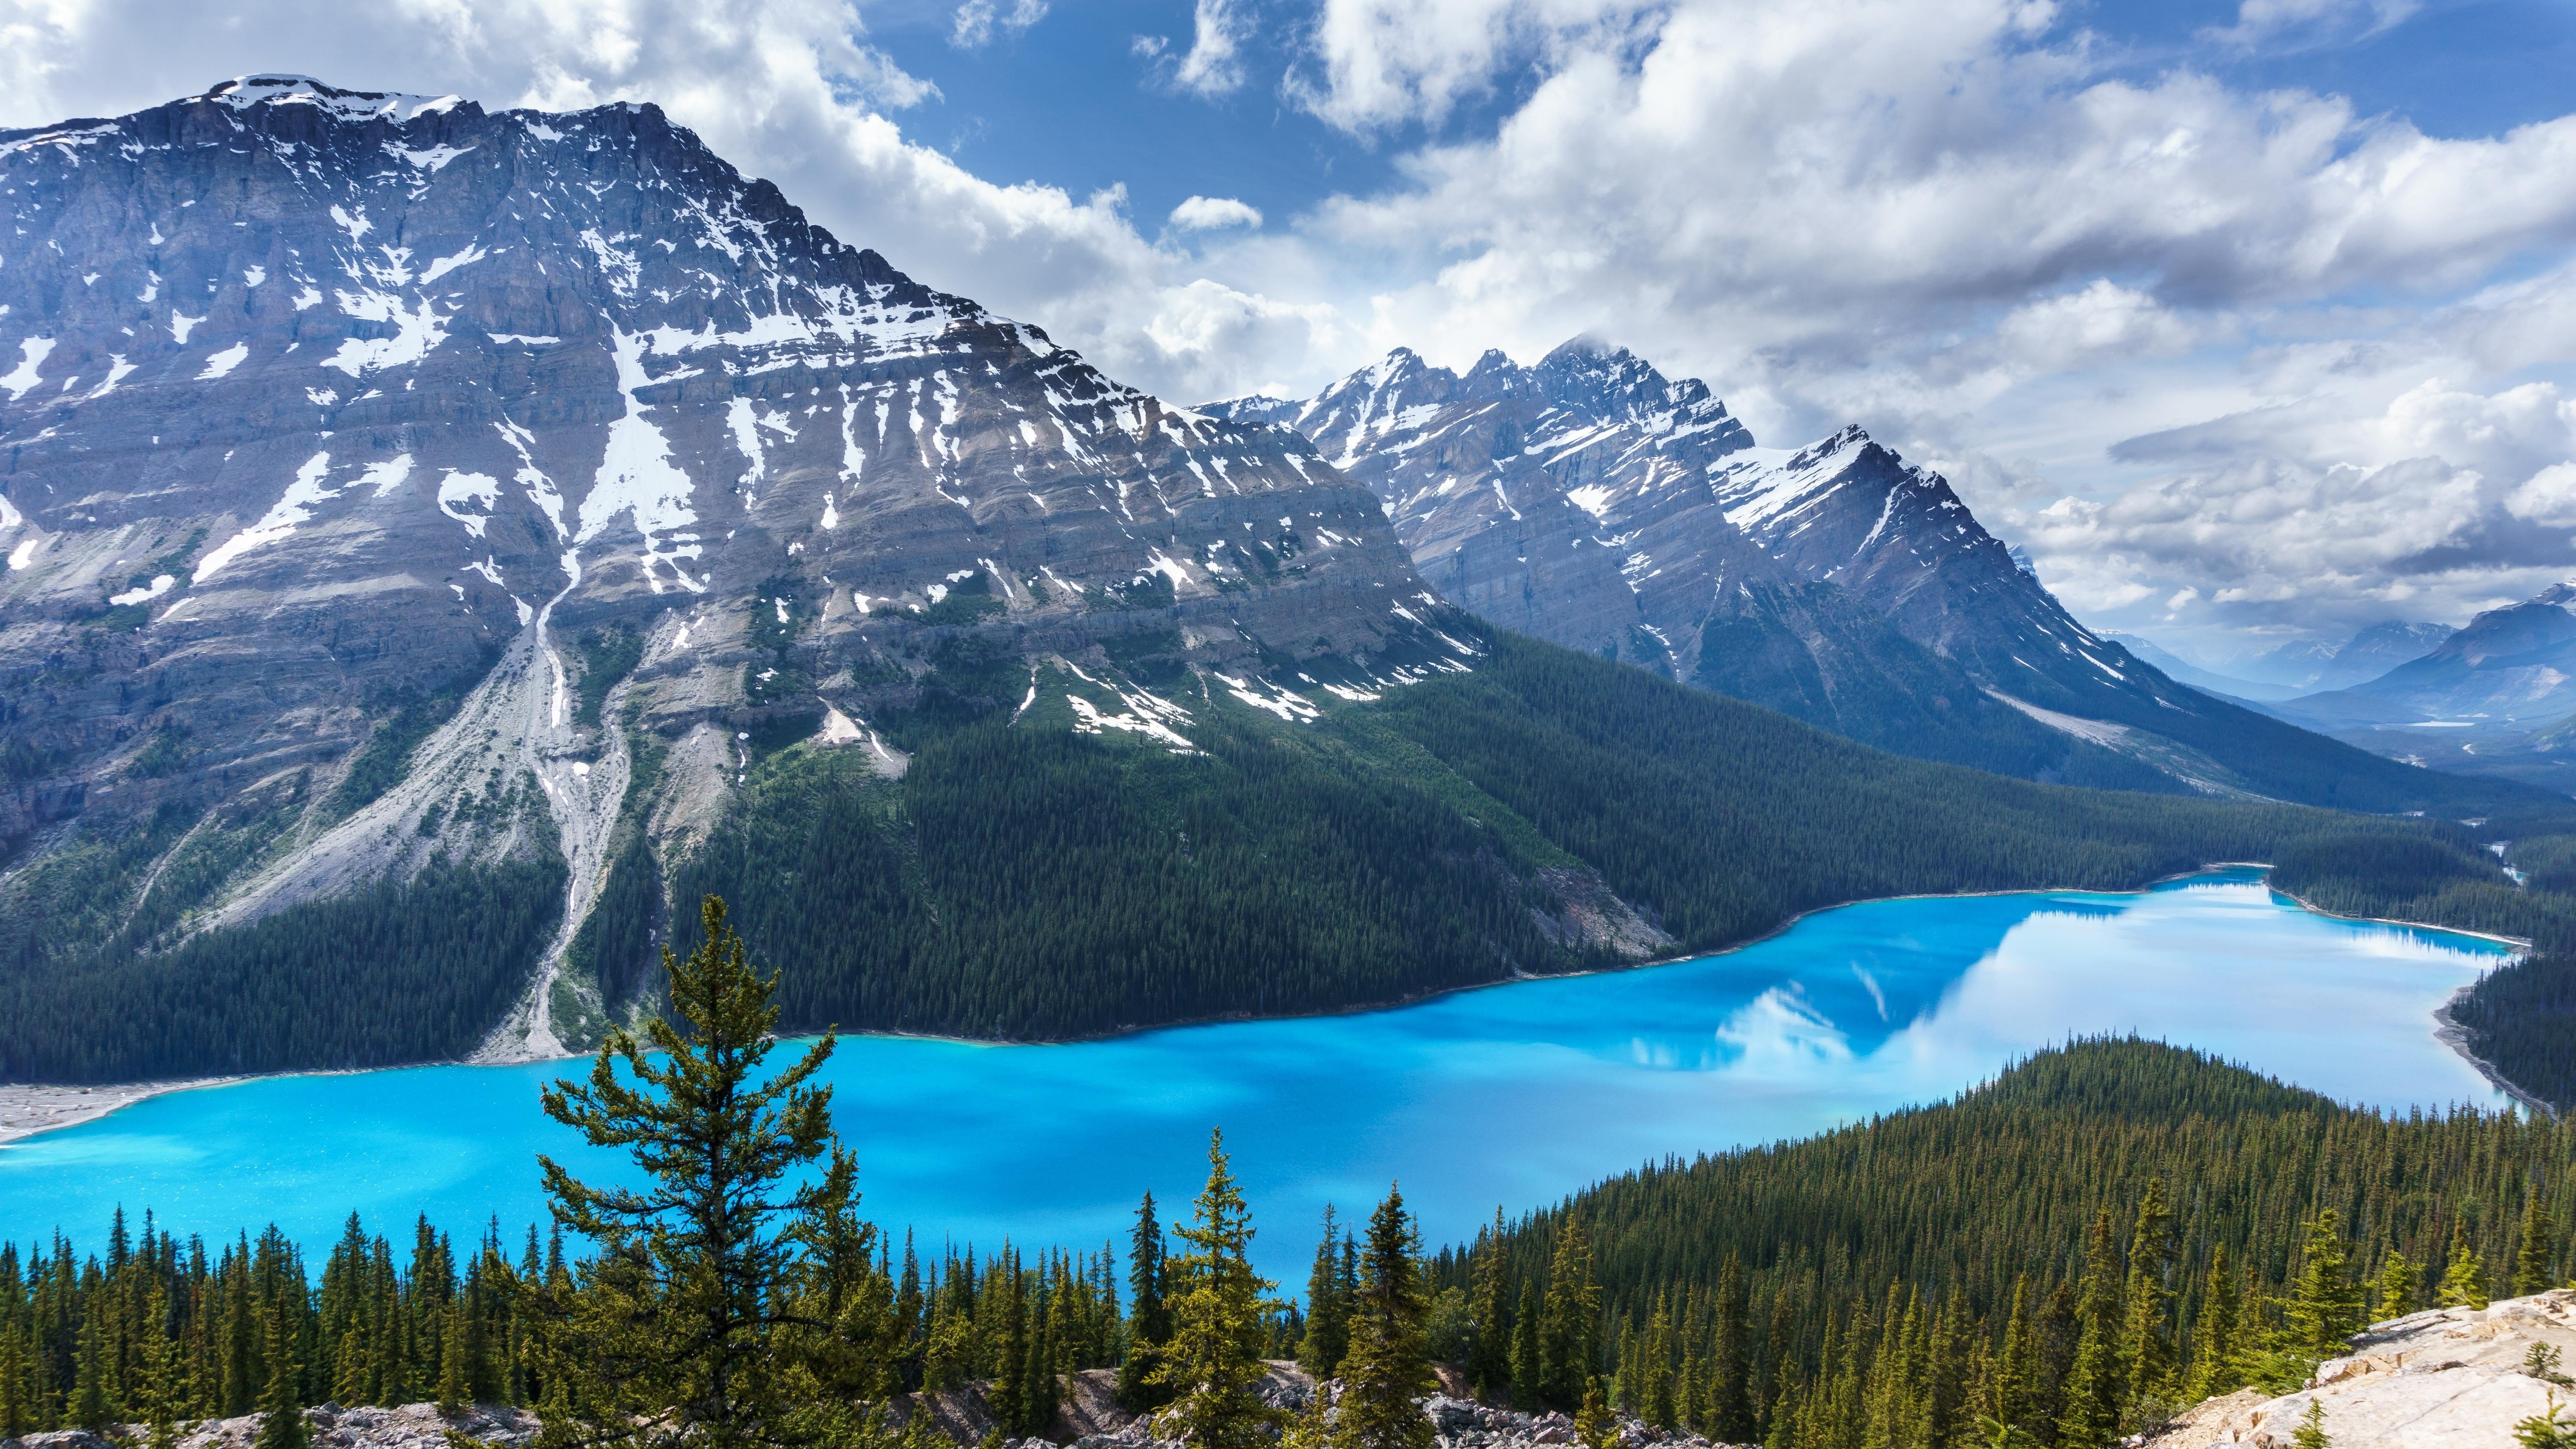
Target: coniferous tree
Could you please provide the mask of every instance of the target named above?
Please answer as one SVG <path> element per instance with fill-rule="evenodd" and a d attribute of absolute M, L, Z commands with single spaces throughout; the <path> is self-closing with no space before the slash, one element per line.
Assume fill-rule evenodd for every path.
<path fill-rule="evenodd" d="M 2411 1312 L 2420 1274 L 2401 1251 L 2392 1245 L 2387 1251 L 2380 1269 L 2373 1279 L 2374 1321 L 2384 1321 L 2403 1316 Z"/>
<path fill-rule="evenodd" d="M 549 1117 L 583 1132 L 592 1145 L 627 1147 L 650 1180 L 644 1191 L 587 1185 L 553 1160 L 539 1157 L 556 1218 L 598 1248 L 580 1292 L 549 1306 L 547 1362 L 563 1392 L 544 1421 L 547 1449 L 578 1444 L 689 1445 L 694 1449 L 808 1444 L 836 1428 L 801 1411 L 791 1392 L 797 1366 L 778 1350 L 797 1323 L 782 1293 L 798 1265 L 803 1227 L 836 1210 L 852 1187 L 847 1171 L 833 1170 L 791 1189 L 790 1176 L 828 1156 L 845 1165 L 829 1126 L 830 1087 L 809 1084 L 836 1044 L 829 1033 L 784 1070 L 764 1075 L 779 1010 L 770 1001 L 777 982 L 756 972 L 720 900 L 702 903 L 702 942 L 685 962 L 663 951 L 670 1003 L 688 1028 L 657 1018 L 647 1025 L 647 1044 L 621 1028 L 603 1042 L 586 1085 L 559 1079 L 542 1096 Z"/>
<path fill-rule="evenodd" d="M 1599 1377 L 1595 1374 L 1585 1385 L 1574 1419 L 1575 1441 L 1586 1449 L 1614 1449 L 1616 1420 L 1609 1410 Z"/>
<path fill-rule="evenodd" d="M 82 1316 L 74 1362 L 74 1387 L 66 1415 L 72 1426 L 94 1430 L 106 1429 L 116 1418 L 112 1382 L 113 1369 L 103 1340 L 106 1328 L 103 1296 L 93 1279 L 88 1292 L 89 1306 Z"/>
<path fill-rule="evenodd" d="M 0 1438 L 18 1439 L 33 1431 L 36 1423 L 36 1404 L 32 1381 L 32 1364 L 24 1328 L 13 1318 L 0 1318 Z"/>
<path fill-rule="evenodd" d="M 1323 1211 L 1320 1236 L 1309 1277 L 1304 1335 L 1296 1357 L 1300 1367 L 1319 1380 L 1334 1376 L 1348 1345 L 1349 1302 L 1344 1295 L 1340 1258 L 1340 1246 L 1335 1207 L 1328 1202 Z"/>
<path fill-rule="evenodd" d="M 2290 1442 L 2293 1449 L 2331 1449 L 2331 1438 L 2324 1427 L 2322 1400 L 2311 1399 L 2299 1423 L 2293 1431 Z"/>
<path fill-rule="evenodd" d="M 1602 1311 L 1589 1236 L 1571 1215 L 1560 1227 L 1550 1264 L 1540 1336 L 1541 1400 L 1553 1408 L 1570 1409 L 1580 1405 L 1586 1393 L 1595 1388 L 1602 1327 Z"/>
<path fill-rule="evenodd" d="M 2242 1371 L 2237 1361 L 2241 1328 L 2242 1300 L 2225 1242 L 2213 1245 L 2194 1336 L 2191 1373 L 2185 1395 L 2193 1401 L 2234 1391 L 2242 1382 Z"/>
<path fill-rule="evenodd" d="M 2341 1351 L 2350 1335 L 2363 1324 L 2359 1288 L 2348 1280 L 2348 1251 L 2340 1236 L 2340 1215 L 2334 1208 L 2324 1208 L 2313 1218 L 2303 1245 L 2301 1269 L 2285 1311 L 2285 1327 L 2305 1348 L 2329 1355 Z"/>
<path fill-rule="evenodd" d="M 1740 1443 L 1755 1434 L 1749 1391 L 1750 1358 L 1747 1289 L 1740 1256 L 1730 1250 L 1720 1270 L 1710 1349 L 1708 1386 L 1702 1399 L 1707 1432 L 1721 1442 Z"/>
<path fill-rule="evenodd" d="M 271 1307 L 265 1347 L 267 1385 L 260 1402 L 261 1425 L 254 1449 L 307 1449 L 309 1441 L 298 1384 L 300 1373 L 294 1354 L 295 1337 L 286 1300 L 281 1295 Z"/>
<path fill-rule="evenodd" d="M 2173 1295 L 2168 1278 L 2173 1260 L 2172 1219 L 2162 1178 L 2149 1179 L 2142 1199 L 2129 1250 L 2121 1369 L 2129 1410 L 2123 1420 L 2134 1419 L 2141 1408 L 2174 1394 L 2175 1358 L 2168 1328 Z"/>
<path fill-rule="evenodd" d="M 991 1268 L 993 1285 L 980 1306 L 979 1320 L 994 1324 L 991 1383 L 986 1402 L 1001 1431 L 1010 1438 L 1026 1434 L 1026 1381 L 1029 1344 L 1026 1301 L 1017 1256 L 1007 1242 Z"/>
<path fill-rule="evenodd" d="M 1161 1351 L 1171 1336 L 1171 1322 L 1165 1295 L 1164 1242 L 1150 1191 L 1143 1194 L 1132 1234 L 1129 1258 L 1131 1318 L 1127 1349 L 1121 1360 L 1117 1392 L 1118 1402 L 1132 1412 L 1142 1412 L 1168 1402 L 1171 1393 L 1154 1375 Z"/>
<path fill-rule="evenodd" d="M 1266 1342 L 1260 1296 L 1275 1285 L 1255 1274 L 1248 1259 L 1254 1229 L 1218 1133 L 1211 1134 L 1209 1179 L 1195 1202 L 1193 1221 L 1177 1230 L 1191 1251 L 1173 1260 L 1168 1304 L 1173 1329 L 1153 1378 L 1173 1391 L 1174 1400 L 1165 1420 L 1185 1442 L 1207 1449 L 1259 1449 L 1279 1415 L 1254 1393 L 1266 1371 L 1259 1357 Z"/>
<path fill-rule="evenodd" d="M 1539 1284 L 1534 1277 L 1524 1281 L 1515 1315 L 1511 1360 L 1514 1407 L 1533 1410 L 1542 1402 L 1548 1371 L 1542 1336 L 1543 1300 Z"/>
<path fill-rule="evenodd" d="M 1398 1190 L 1394 1188 L 1370 1217 L 1358 1288 L 1349 1306 L 1348 1345 L 1342 1373 L 1344 1384 L 1334 1436 L 1335 1449 L 1429 1449 L 1434 1437 L 1432 1425 L 1415 1401 L 1439 1386 L 1428 1357 L 1424 1321 L 1429 1305 L 1419 1262 L 1420 1240 Z"/>
<path fill-rule="evenodd" d="M 2120 1269 L 2115 1254 L 2110 1213 L 2105 1209 L 2097 1214 L 2089 1235 L 2075 1312 L 2079 1331 L 2065 1385 L 2065 1403 L 2057 1419 L 2059 1439 L 2069 1449 L 2092 1449 L 2114 1437 L 2125 1396 L 2121 1375 L 2120 1337 L 2123 1324 Z"/>
<path fill-rule="evenodd" d="M 2438 1289 L 2437 1306 L 2485 1309 L 2489 1301 L 2487 1281 L 2483 1266 L 2469 1241 L 2466 1219 L 2457 1219 L 2455 1223 L 2448 1261 Z"/>
<path fill-rule="evenodd" d="M 143 1403 L 148 1431 L 148 1449 L 174 1449 L 179 1439 L 185 1392 L 180 1380 L 181 1362 L 176 1343 L 168 1336 L 169 1294 L 156 1273 L 145 1305 L 145 1340 L 141 1366 Z"/>
<path fill-rule="evenodd" d="M 1475 1337 L 1466 1367 L 1471 1390 L 1481 1399 L 1498 1400 L 1510 1389 L 1510 1304 L 1507 1279 L 1505 1229 L 1502 1211 L 1498 1205 L 1493 1229 L 1483 1237 L 1473 1260 L 1473 1287 L 1471 1309 Z"/>
<path fill-rule="evenodd" d="M 2527 1296 L 2545 1291 L 2553 1285 L 2554 1249 L 2554 1224 L 2536 1185 L 2528 1194 L 2518 1230 L 2519 1241 L 2512 1284 L 2513 1297 Z"/>

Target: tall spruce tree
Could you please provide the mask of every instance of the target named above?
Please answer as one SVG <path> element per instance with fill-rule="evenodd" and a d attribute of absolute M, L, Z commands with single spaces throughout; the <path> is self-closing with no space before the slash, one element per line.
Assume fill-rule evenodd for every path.
<path fill-rule="evenodd" d="M 2243 1371 L 2238 1359 L 2241 1331 L 2242 1297 L 2226 1243 L 2213 1244 L 2194 1335 L 2191 1373 L 2186 1385 L 2186 1398 L 2195 1400 L 2231 1392 L 2243 1383 Z"/>
<path fill-rule="evenodd" d="M 2125 1396 L 2121 1373 L 2120 1338 L 2124 1320 L 2121 1303 L 2122 1279 L 2114 1241 L 2111 1217 L 2107 1208 L 2097 1213 L 2089 1234 L 2075 1309 L 2077 1332 L 2071 1364 L 2065 1378 L 2065 1402 L 2058 1418 L 2059 1441 L 2069 1449 L 2093 1449 L 2114 1437 Z"/>
<path fill-rule="evenodd" d="M 1474 1338 L 1465 1369 L 1472 1392 L 1481 1399 L 1497 1402 L 1510 1390 L 1510 1300 L 1503 1214 L 1498 1205 L 1492 1230 L 1480 1235 L 1472 1260 L 1472 1290 L 1470 1306 Z"/>
<path fill-rule="evenodd" d="M 1142 1195 L 1131 1237 L 1129 1272 L 1131 1311 L 1128 1342 L 1120 1364 L 1116 1398 L 1130 1412 L 1143 1412 L 1169 1402 L 1170 1390 L 1155 1377 L 1155 1369 L 1172 1329 L 1166 1297 L 1165 1244 L 1150 1190 Z"/>
<path fill-rule="evenodd" d="M 1344 1290 L 1340 1260 L 1340 1237 L 1335 1206 L 1329 1203 L 1323 1209 L 1321 1231 L 1309 1277 L 1304 1335 L 1298 1347 L 1297 1361 L 1301 1367 L 1319 1380 L 1334 1376 L 1347 1349 L 1350 1304 Z"/>
<path fill-rule="evenodd" d="M 770 1002 L 777 981 L 756 971 L 720 900 L 710 896 L 701 904 L 702 942 L 685 962 L 663 950 L 668 1002 L 686 1026 L 653 1019 L 642 1041 L 621 1028 L 602 1043 L 586 1085 L 560 1078 L 542 1094 L 548 1116 L 581 1132 L 592 1145 L 626 1149 L 648 1181 L 644 1190 L 587 1184 L 551 1158 L 539 1157 L 556 1222 L 592 1241 L 596 1252 L 577 1293 L 550 1301 L 544 1358 L 556 1389 L 544 1415 L 544 1444 L 760 1449 L 811 1444 L 840 1432 L 841 1420 L 816 1413 L 798 1388 L 812 1380 L 785 1350 L 798 1325 L 787 1294 L 812 1224 L 846 1207 L 848 1174 L 828 1170 L 797 1186 L 794 1177 L 836 1150 L 829 1117 L 830 1087 L 811 1084 L 836 1044 L 831 1032 L 783 1069 L 764 1075 L 779 1009 Z"/>
<path fill-rule="evenodd" d="M 1750 1439 L 1756 1433 L 1750 1398 L 1749 1308 L 1745 1275 L 1739 1255 L 1730 1250 L 1720 1270 L 1710 1350 L 1708 1384 L 1703 1397 L 1703 1414 L 1709 1434 L 1720 1442 L 1737 1443 Z"/>
<path fill-rule="evenodd" d="M 1528 1410 L 1535 1410 L 1543 1401 L 1548 1370 L 1543 1341 L 1543 1295 L 1535 1277 L 1523 1281 L 1514 1321 L 1511 1366 L 1514 1407 Z"/>
<path fill-rule="evenodd" d="M 1256 1388 L 1266 1371 L 1260 1356 L 1267 1340 L 1260 1298 L 1275 1285 L 1255 1274 L 1248 1257 L 1254 1232 L 1247 1207 L 1230 1170 L 1221 1132 L 1211 1133 L 1209 1179 L 1195 1202 L 1193 1221 L 1177 1230 L 1190 1251 L 1173 1260 L 1169 1296 L 1172 1332 L 1153 1377 L 1176 1395 L 1162 1422 L 1183 1441 L 1207 1449 L 1260 1449 L 1280 1415 L 1257 1396 Z"/>
<path fill-rule="evenodd" d="M 1542 1400 L 1549 1408 L 1574 1410 L 1596 1386 L 1603 1323 L 1600 1291 L 1595 1278 L 1591 1240 L 1579 1221 L 1570 1213 L 1562 1222 L 1551 1257 L 1540 1338 Z"/>
<path fill-rule="evenodd" d="M 1430 1364 L 1424 1323 L 1430 1300 L 1422 1276 L 1419 1237 L 1398 1189 L 1393 1189 L 1371 1216 L 1361 1260 L 1360 1282 L 1349 1306 L 1348 1347 L 1342 1368 L 1343 1388 L 1334 1435 L 1335 1449 L 1430 1449 L 1434 1429 L 1415 1401 L 1439 1386 Z"/>
<path fill-rule="evenodd" d="M 2173 1220 L 2161 1177 L 2148 1181 L 2133 1231 L 2128 1258 L 2121 1368 L 2126 1394 L 2125 1422 L 2177 1393 L 2175 1356 L 2169 1326 L 2173 1294 L 2169 1278 L 2174 1258 Z"/>
<path fill-rule="evenodd" d="M 261 1424 L 254 1449 L 308 1449 L 309 1438 L 300 1386 L 300 1369 L 295 1356 L 297 1335 L 286 1297 L 279 1295 L 268 1312 L 264 1351 L 267 1381 L 260 1399 Z"/>
<path fill-rule="evenodd" d="M 2554 1220 L 2536 1184 L 2528 1193 L 2518 1228 L 2518 1243 L 2512 1287 L 2513 1295 L 2519 1297 L 2544 1292 L 2552 1286 L 2555 1259 Z"/>

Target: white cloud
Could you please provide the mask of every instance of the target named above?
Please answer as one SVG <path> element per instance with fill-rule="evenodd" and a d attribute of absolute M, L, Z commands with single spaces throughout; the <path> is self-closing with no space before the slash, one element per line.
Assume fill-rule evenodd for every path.
<path fill-rule="evenodd" d="M 2124 444 L 2132 455 L 2182 468 L 2105 501 L 2068 498 L 2003 519 L 2038 555 L 2049 582 L 2077 609 L 2116 616 L 2171 588 L 2162 610 L 2191 624 L 2242 627 L 2288 621 L 2334 631 L 2393 616 L 2461 621 L 2472 611 L 2534 592 L 2576 565 L 2576 402 L 2551 383 L 2531 383 L 2479 394 L 2434 380 L 2408 388 L 2369 412 L 2348 396 L 2326 394 Z"/>
<path fill-rule="evenodd" d="M 1235 198 L 1214 198 L 1192 195 L 1173 209 L 1169 219 L 1171 226 L 1186 230 L 1206 230 L 1236 227 L 1260 227 L 1263 215 L 1255 208 Z"/>
<path fill-rule="evenodd" d="M 952 18 L 951 43 L 963 49 L 978 48 L 992 41 L 997 23 L 1005 32 L 1024 32 L 1044 18 L 1049 9 L 1048 0 L 1015 0 L 1008 14 L 998 14 L 993 0 L 962 0 Z"/>
<path fill-rule="evenodd" d="M 1625 0 L 1321 0 L 1311 45 L 1321 77 L 1299 73 L 1291 78 L 1289 92 L 1323 120 L 1348 131 L 1369 131 L 1416 120 L 1441 121 L 1461 102 L 1488 93 L 1502 74 L 1528 63 L 1557 58 L 1585 40 L 1618 42 L 1633 35 L 1658 8 Z"/>
<path fill-rule="evenodd" d="M 2204 328 L 2144 292 L 2098 278 L 2080 290 L 2036 299 L 2011 310 L 1996 327 L 1997 341 L 2016 366 L 2027 371 L 2059 371 L 2095 365 L 2108 360 L 2171 356 L 2190 349 L 2203 335 Z"/>
<path fill-rule="evenodd" d="M 2234 26 L 2210 31 L 2207 36 L 2215 42 L 2250 49 L 2261 45 L 2277 52 L 2283 43 L 2380 34 L 2421 11 L 2419 0 L 2242 0 Z"/>
<path fill-rule="evenodd" d="M 1194 15 L 1194 33 L 1191 48 L 1179 61 L 1170 79 L 1180 89 L 1206 98 L 1229 94 L 1241 87 L 1245 76 L 1239 49 L 1249 30 L 1250 17 L 1239 8 L 1235 0 L 1197 0 Z"/>

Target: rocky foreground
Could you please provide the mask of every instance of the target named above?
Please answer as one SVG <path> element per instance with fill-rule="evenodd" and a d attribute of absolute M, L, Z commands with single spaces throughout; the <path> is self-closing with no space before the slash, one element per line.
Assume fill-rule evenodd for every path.
<path fill-rule="evenodd" d="M 2206 1401 L 2158 1434 L 2131 1441 L 2139 1449 L 2280 1449 L 2288 1444 L 2312 1402 L 2323 1407 L 2323 1427 L 2335 1449 L 2504 1449 L 2516 1444 L 2515 1424 L 2548 1412 L 2551 1396 L 2571 1409 L 2567 1422 L 2576 1423 L 2576 1387 L 2553 1366 L 2576 1344 L 2576 1288 L 2495 1302 L 2485 1309 L 2435 1309 L 2376 1324 L 2351 1340 L 2352 1353 L 2326 1362 L 2300 1391 L 2268 1399 L 2251 1389 Z"/>

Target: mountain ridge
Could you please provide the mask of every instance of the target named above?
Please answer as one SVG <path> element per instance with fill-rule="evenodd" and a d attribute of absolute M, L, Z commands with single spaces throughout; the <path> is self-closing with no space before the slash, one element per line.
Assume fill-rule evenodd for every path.
<path fill-rule="evenodd" d="M 2077 621 L 1937 473 L 1909 463 L 1852 424 L 1800 449 L 1762 449 L 1701 382 L 1673 383 L 1628 352 L 1577 338 L 1526 369 L 1491 351 L 1464 375 L 1431 368 L 1404 348 L 1303 400 L 1253 399 L 1206 405 L 1210 413 L 1295 427 L 1378 494 L 1427 581 L 1485 619 L 1782 710 L 1882 747 L 2043 780 L 2285 799 L 2365 810 L 2429 809 L 2446 796 L 2477 799 L 2480 788 L 2423 773 L 2176 682 Z M 1603 381 L 1569 388 L 1565 377 L 1588 363 Z M 1836 706 L 1875 685 L 1866 708 Z"/>

